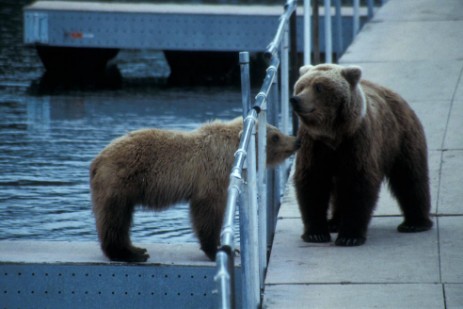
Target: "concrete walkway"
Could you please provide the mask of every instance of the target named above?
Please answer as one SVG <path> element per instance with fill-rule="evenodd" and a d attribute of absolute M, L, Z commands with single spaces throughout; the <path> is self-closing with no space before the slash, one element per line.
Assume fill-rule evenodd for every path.
<path fill-rule="evenodd" d="M 402 219 L 397 205 L 384 186 L 373 220 L 370 225 L 368 241 L 364 246 L 351 248 L 336 247 L 332 244 L 309 244 L 301 241 L 302 225 L 293 189 L 290 185 L 280 213 L 266 283 L 263 308 L 463 308 L 463 77 L 463 0 L 389 0 L 377 13 L 374 19 L 366 25 L 341 60 L 341 64 L 355 64 L 363 67 L 364 77 L 389 87 L 401 94 L 413 107 L 424 124 L 428 140 L 432 195 L 432 211 L 436 228 L 428 232 L 415 234 L 402 234 L 395 231 Z"/>

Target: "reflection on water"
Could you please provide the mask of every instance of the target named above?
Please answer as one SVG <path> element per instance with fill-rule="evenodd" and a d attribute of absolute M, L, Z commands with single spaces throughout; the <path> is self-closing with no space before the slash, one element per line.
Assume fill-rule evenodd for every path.
<path fill-rule="evenodd" d="M 215 118 L 231 119 L 241 113 L 239 88 L 158 88 L 149 86 L 151 75 L 147 76 L 148 84 L 142 87 L 125 84 L 121 89 L 113 91 L 98 90 L 86 91 L 73 90 L 59 91 L 52 95 L 31 95 L 31 86 L 41 81 L 43 69 L 34 49 L 22 46 L 22 21 L 21 10 L 24 5 L 33 1 L 20 1 L 0 0 L 0 202 L 0 239 L 81 240 L 96 240 L 95 226 L 91 208 L 88 179 L 88 169 L 90 162 L 98 152 L 114 138 L 129 131 L 145 127 L 191 130 L 203 122 Z M 134 241 L 170 241 L 195 241 L 190 226 L 187 206 L 183 204 L 164 212 L 136 211 L 132 233 Z M 145 62 L 137 57 L 133 66 L 130 57 L 120 60 L 120 68 L 124 76 L 146 72 L 152 73 L 150 66 L 158 66 L 162 58 L 156 53 L 147 55 Z M 143 74 L 135 78 L 143 78 Z"/>

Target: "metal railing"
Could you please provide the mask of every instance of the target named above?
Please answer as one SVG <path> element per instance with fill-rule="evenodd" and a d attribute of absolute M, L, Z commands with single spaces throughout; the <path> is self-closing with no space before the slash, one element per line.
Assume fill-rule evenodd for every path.
<path fill-rule="evenodd" d="M 267 114 L 271 124 L 277 125 L 278 71 L 280 67 L 280 90 L 281 130 L 287 135 L 289 130 L 289 88 L 291 76 L 288 72 L 294 72 L 297 62 L 294 51 L 296 47 L 295 37 L 296 25 L 295 21 L 297 0 L 288 0 L 285 5 L 285 11 L 281 16 L 275 36 L 269 45 L 266 54 L 270 62 L 261 88 L 255 98 L 255 103 L 251 106 L 249 63 L 249 52 L 240 52 L 241 79 L 243 112 L 243 131 L 230 176 L 227 203 L 221 235 L 221 245 L 216 256 L 217 270 L 215 278 L 217 285 L 219 308 L 235 308 L 234 258 L 236 249 L 234 221 L 237 203 L 239 204 L 241 273 L 242 308 L 258 308 L 261 303 L 261 295 L 264 285 L 264 278 L 267 265 L 267 248 L 274 232 L 276 216 L 275 204 L 280 201 L 270 201 L 271 197 L 279 194 L 286 177 L 272 176 L 268 177 L 266 167 L 266 136 Z M 304 0 L 304 63 L 309 65 L 312 51 L 311 32 L 311 0 Z M 331 0 L 324 0 L 325 12 L 325 42 L 326 62 L 332 62 Z M 359 1 L 353 0 L 353 23 L 354 35 L 359 31 Z M 335 0 L 335 13 L 338 19 L 341 15 L 341 0 Z M 367 0 L 369 17 L 373 15 L 373 0 Z M 289 58 L 290 46 L 293 62 L 290 67 Z M 256 148 L 256 133 L 257 135 L 257 151 Z"/>
<path fill-rule="evenodd" d="M 343 52 L 343 46 L 342 14 L 341 10 L 343 2 L 348 5 L 352 5 L 352 36 L 355 37 L 361 28 L 361 23 L 360 0 L 323 0 L 324 21 L 325 57 L 325 62 L 329 63 L 333 62 L 333 39 L 334 39 L 337 47 L 336 54 L 339 57 Z M 304 48 L 304 56 L 303 61 L 305 65 L 311 63 L 311 53 L 315 52 L 314 59 L 315 64 L 319 62 L 319 46 L 318 37 L 319 33 L 318 16 L 318 10 L 319 6 L 318 1 L 312 0 L 305 0 L 303 8 L 304 12 L 304 21 L 303 25 L 304 31 L 304 40 L 303 44 Z M 366 0 L 367 14 L 368 20 L 372 18 L 374 14 L 375 0 Z M 332 4 L 334 7 L 334 24 L 336 36 L 333 38 L 333 34 L 332 28 L 333 24 L 332 17 L 333 19 Z M 381 0 L 382 4 L 386 0 Z M 312 19 L 312 12 L 314 13 Z M 312 30 L 314 32 L 312 37 Z"/>
<path fill-rule="evenodd" d="M 233 272 L 235 247 L 234 234 L 234 220 L 237 202 L 239 201 L 240 227 L 240 241 L 242 276 L 242 308 L 257 308 L 260 304 L 261 293 L 264 282 L 264 274 L 267 264 L 268 229 L 273 229 L 274 215 L 269 221 L 267 215 L 273 206 L 267 200 L 266 144 L 267 109 L 272 104 L 276 103 L 276 88 L 278 68 L 282 64 L 281 75 L 281 107 L 285 112 L 282 119 L 283 131 L 287 133 L 289 120 L 288 101 L 289 96 L 288 81 L 289 58 L 288 54 L 289 30 L 289 22 L 296 9 L 296 0 L 291 0 L 286 3 L 284 12 L 280 19 L 279 25 L 274 39 L 268 46 L 266 54 L 270 61 L 262 86 L 255 99 L 255 103 L 251 107 L 249 63 L 249 54 L 245 52 L 240 53 L 242 85 L 243 116 L 244 120 L 243 129 L 239 147 L 235 154 L 235 158 L 230 177 L 227 204 L 221 236 L 221 246 L 216 256 L 217 272 L 215 279 L 218 284 L 219 299 L 221 308 L 234 308 L 235 304 L 234 295 L 234 284 Z M 243 169 L 246 169 L 246 182 L 243 177 Z M 271 192 L 279 191 L 279 188 L 272 187 Z M 258 135 L 257 140 L 257 157 L 256 154 L 256 130 Z"/>

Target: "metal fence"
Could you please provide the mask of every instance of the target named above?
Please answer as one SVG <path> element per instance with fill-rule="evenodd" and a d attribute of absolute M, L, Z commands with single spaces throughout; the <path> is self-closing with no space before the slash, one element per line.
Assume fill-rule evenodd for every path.
<path fill-rule="evenodd" d="M 290 49 L 293 63 L 297 63 L 295 51 L 295 22 L 297 0 L 287 0 L 274 38 L 267 48 L 266 54 L 270 62 L 261 88 L 255 98 L 255 104 L 251 105 L 249 66 L 249 52 L 240 52 L 241 77 L 243 112 L 243 131 L 230 176 L 227 203 L 221 237 L 221 246 L 216 256 L 217 269 L 215 279 L 217 286 L 219 308 L 235 308 L 234 258 L 236 247 L 234 236 L 234 221 L 237 205 L 239 205 L 241 266 L 242 270 L 241 282 L 242 308 L 258 308 L 261 304 L 261 295 L 264 285 L 264 278 L 267 265 L 267 248 L 274 232 L 277 212 L 275 206 L 279 201 L 279 195 L 286 179 L 278 174 L 268 176 L 265 164 L 266 160 L 266 130 L 267 120 L 274 125 L 279 121 L 281 130 L 288 135 L 289 128 L 289 111 L 288 106 L 290 79 L 289 72 L 294 70 L 294 66 L 290 67 L 289 58 Z M 311 64 L 312 41 L 311 0 L 304 0 L 304 64 Z M 325 24 L 325 62 L 332 62 L 332 12 L 331 0 L 324 0 Z M 360 27 L 359 0 L 352 0 L 354 37 L 358 32 Z M 341 0 L 334 0 L 335 26 L 340 28 L 341 8 Z M 367 0 L 368 18 L 373 16 L 374 0 Z M 280 69 L 280 90 L 278 87 L 278 69 Z M 280 106 L 277 105 L 278 89 L 280 93 Z M 280 111 L 281 119 L 277 119 L 277 110 Z M 257 137 L 257 151 L 256 148 L 256 133 Z M 343 40 L 339 36 L 336 40 Z M 318 9 L 318 3 L 314 8 Z"/>
<path fill-rule="evenodd" d="M 275 206 L 267 202 L 267 172 L 265 167 L 266 157 L 266 138 L 267 110 L 272 107 L 276 110 L 277 94 L 278 69 L 281 64 L 281 103 L 283 132 L 287 133 L 289 124 L 288 112 L 289 84 L 288 78 L 289 60 L 288 50 L 289 40 L 289 27 L 291 16 L 295 16 L 296 0 L 291 0 L 286 3 L 284 12 L 280 19 L 276 34 L 273 40 L 269 45 L 266 53 L 270 61 L 263 84 L 255 99 L 255 103 L 251 107 L 249 68 L 249 54 L 245 52 L 240 53 L 243 111 L 244 119 L 243 132 L 239 147 L 235 154 L 235 159 L 230 177 L 227 204 L 221 236 L 221 247 L 216 257 L 217 265 L 216 280 L 218 284 L 219 299 L 221 308 L 234 308 L 234 283 L 233 272 L 235 248 L 234 233 L 234 221 L 236 206 L 239 201 L 240 227 L 240 242 L 242 275 L 242 303 L 244 308 L 257 308 L 260 303 L 261 292 L 264 282 L 264 274 L 267 263 L 267 246 L 269 239 L 268 229 L 274 229 L 274 216 L 269 220 L 267 214 L 277 212 L 271 210 Z M 271 192 L 279 192 L 279 177 L 274 177 Z M 243 169 L 246 169 L 246 181 L 243 176 Z M 257 140 L 257 157 L 256 154 L 256 130 L 258 135 Z"/>

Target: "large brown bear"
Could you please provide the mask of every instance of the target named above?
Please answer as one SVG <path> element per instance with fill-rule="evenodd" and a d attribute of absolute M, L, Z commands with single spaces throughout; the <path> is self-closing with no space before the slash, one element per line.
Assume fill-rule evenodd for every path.
<path fill-rule="evenodd" d="M 201 244 L 201 248 L 211 260 L 215 259 L 225 207 L 229 177 L 234 159 L 234 154 L 238 147 L 243 124 L 243 118 L 239 117 L 229 122 L 211 122 L 192 132 L 169 131 L 154 129 L 145 129 L 132 132 L 115 140 L 100 153 L 93 161 L 90 168 L 90 183 L 93 207 L 99 239 L 103 251 L 110 260 L 138 262 L 148 260 L 146 249 L 134 247 L 131 243 L 129 232 L 135 206 L 139 205 L 157 210 L 162 210 L 180 201 L 189 201 L 193 228 Z M 269 125 L 267 129 L 267 165 L 272 166 L 282 162 L 298 149 L 299 143 L 295 137 L 285 135 L 276 128 Z"/>
<path fill-rule="evenodd" d="M 297 155 L 294 179 L 298 202 L 304 226 L 303 240 L 307 242 L 330 242 L 330 232 L 339 232 L 335 244 L 341 246 L 353 246 L 362 245 L 366 240 L 367 228 L 375 206 L 383 179 L 387 177 L 392 193 L 397 199 L 404 216 L 404 221 L 398 227 L 398 232 L 417 232 L 429 230 L 433 224 L 429 217 L 430 205 L 430 196 L 426 141 L 422 125 L 414 112 L 402 97 L 390 90 L 371 82 L 361 79 L 361 69 L 357 67 L 344 67 L 332 64 L 300 67 L 300 77 L 294 87 L 294 96 L 289 100 L 301 123 L 298 135 L 301 140 L 301 147 Z M 332 207 L 331 220 L 327 221 L 330 202 Z"/>

